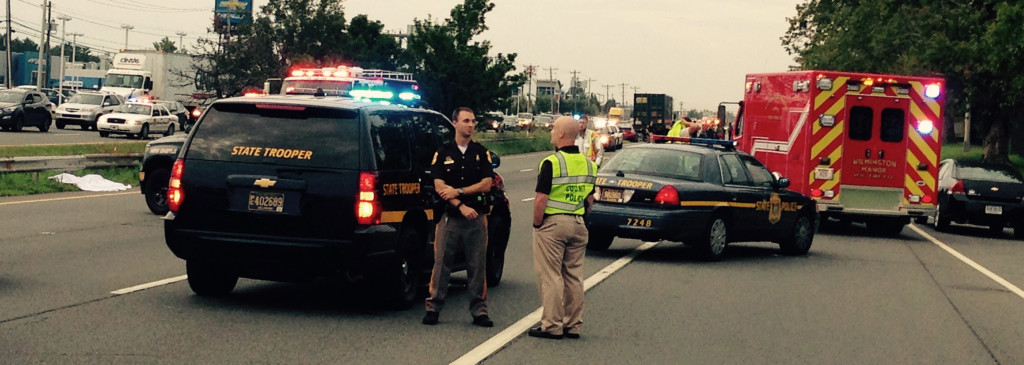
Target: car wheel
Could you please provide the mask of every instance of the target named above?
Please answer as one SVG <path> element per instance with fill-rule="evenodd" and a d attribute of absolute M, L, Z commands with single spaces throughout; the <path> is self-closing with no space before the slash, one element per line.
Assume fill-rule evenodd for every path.
<path fill-rule="evenodd" d="M 1013 237 L 1016 239 L 1024 239 L 1024 224 L 1019 223 L 1013 226 Z"/>
<path fill-rule="evenodd" d="M 149 128 L 148 124 L 144 124 L 141 129 L 137 136 L 138 139 L 148 139 L 149 137 Z"/>
<path fill-rule="evenodd" d="M 781 252 L 785 255 L 794 256 L 803 255 L 808 252 L 813 240 L 814 232 L 814 228 L 812 224 L 812 220 L 806 215 L 798 217 L 790 236 L 783 239 L 780 243 Z"/>
<path fill-rule="evenodd" d="M 18 116 L 14 118 L 13 125 L 13 131 L 18 132 L 22 131 L 23 127 L 23 118 L 22 116 Z"/>
<path fill-rule="evenodd" d="M 421 282 L 424 276 L 422 274 L 420 256 L 417 252 L 422 245 L 416 232 L 411 230 L 404 230 L 401 235 L 394 259 L 386 269 L 381 278 L 382 282 L 380 287 L 384 290 L 390 305 L 397 309 L 406 309 L 413 305 L 420 292 L 422 286 Z"/>
<path fill-rule="evenodd" d="M 53 118 L 48 115 L 42 122 L 43 123 L 38 126 L 39 131 L 42 132 L 48 132 L 49 129 L 52 123 L 52 119 Z"/>
<path fill-rule="evenodd" d="M 187 260 L 186 265 L 187 276 L 189 285 L 193 292 L 200 296 L 213 297 L 223 296 L 229 294 L 237 284 L 238 276 L 219 267 L 214 263 L 197 260 Z"/>
<path fill-rule="evenodd" d="M 64 129 L 65 127 L 65 123 L 59 120 L 58 119 L 55 123 L 56 128 L 59 129 Z M 85 127 L 82 128 L 85 129 Z"/>
<path fill-rule="evenodd" d="M 947 214 L 944 214 L 941 204 L 936 207 L 935 211 L 935 215 L 933 218 L 933 222 L 934 228 L 938 231 L 944 231 L 948 229 L 951 221 Z"/>
<path fill-rule="evenodd" d="M 147 179 L 145 197 L 147 205 L 153 214 L 164 215 L 169 211 L 167 200 L 167 194 L 169 178 L 169 170 L 165 169 L 158 169 L 150 173 Z"/>
<path fill-rule="evenodd" d="M 505 259 L 505 253 L 510 235 L 511 219 L 509 212 L 506 209 L 500 212 L 492 212 L 488 217 L 488 238 L 486 268 L 486 279 L 488 287 L 497 287 L 500 283 L 503 276 L 503 272 Z"/>
<path fill-rule="evenodd" d="M 91 123 L 89 122 L 83 122 L 80 126 L 81 130 L 85 130 L 86 131 L 90 129 L 91 125 Z"/>
<path fill-rule="evenodd" d="M 169 125 L 166 131 L 165 130 L 164 136 L 170 136 L 174 134 L 175 132 L 175 127 L 172 123 L 172 125 Z"/>
<path fill-rule="evenodd" d="M 109 136 L 109 132 L 104 131 L 100 131 L 99 134 L 100 137 L 107 137 Z"/>
<path fill-rule="evenodd" d="M 721 259 L 728 241 L 727 226 L 725 219 L 719 216 L 713 217 L 707 228 L 703 240 L 699 246 L 703 258 L 708 261 L 717 261 Z"/>

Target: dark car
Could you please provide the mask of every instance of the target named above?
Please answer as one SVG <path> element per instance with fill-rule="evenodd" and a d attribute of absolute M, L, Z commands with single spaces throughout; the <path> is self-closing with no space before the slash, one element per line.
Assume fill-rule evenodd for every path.
<path fill-rule="evenodd" d="M 784 178 L 777 178 L 754 157 L 735 150 L 731 143 L 710 141 L 705 144 L 697 144 L 697 138 L 690 144 L 634 144 L 623 149 L 601 167 L 596 182 L 595 204 L 588 218 L 590 233 L 588 249 L 601 250 L 608 248 L 615 237 L 633 238 L 652 241 L 665 240 L 681 242 L 696 247 L 706 260 L 720 260 L 727 243 L 741 241 L 772 241 L 778 243 L 784 255 L 802 255 L 808 252 L 813 239 L 816 215 L 815 202 L 808 197 L 786 189 L 790 182 Z"/>
<path fill-rule="evenodd" d="M 50 106 L 50 101 L 40 92 L 24 89 L 16 88 L 12 89 L 0 90 L 0 128 L 5 131 L 20 131 L 26 126 L 35 126 L 42 132 L 48 131 L 53 119 L 53 115 Z"/>
<path fill-rule="evenodd" d="M 1024 238 L 1024 207 L 1021 200 L 1024 195 L 1024 179 L 1014 166 L 1007 164 L 995 164 L 947 159 L 940 163 L 938 178 L 938 206 L 932 222 L 937 230 L 946 230 L 952 222 L 988 226 L 991 232 L 997 234 L 1003 231 L 1004 227 L 1011 226 L 1015 238 Z"/>
<path fill-rule="evenodd" d="M 175 255 L 185 260 L 190 288 L 199 295 L 215 296 L 230 293 L 239 277 L 282 281 L 323 276 L 335 276 L 369 281 L 399 307 L 411 305 L 425 286 L 432 266 L 435 209 L 438 199 L 428 172 L 433 153 L 443 142 L 454 139 L 454 127 L 446 117 L 430 110 L 366 102 L 337 97 L 293 96 L 264 96 L 223 99 L 211 104 L 186 138 L 179 152 L 161 144 L 151 144 L 143 168 L 143 193 L 161 190 L 164 182 L 169 212 L 165 217 L 165 242 Z M 511 220 L 505 195 L 492 193 L 493 207 L 489 219 L 488 285 L 494 286 L 500 282 Z M 166 159 L 154 157 L 156 150 L 176 158 L 165 179 Z M 495 178 L 495 189 L 501 193 L 501 178 Z"/>
<path fill-rule="evenodd" d="M 190 117 L 190 111 L 180 102 L 173 100 L 154 100 L 153 102 L 157 104 L 162 104 L 167 107 L 167 108 L 170 113 L 178 118 L 178 127 L 180 131 L 184 131 L 187 125 L 191 124 L 192 120 Z"/>
<path fill-rule="evenodd" d="M 635 142 L 639 141 L 637 135 L 633 129 L 633 126 L 628 122 L 622 122 L 617 125 L 621 131 L 623 136 L 623 140 Z"/>

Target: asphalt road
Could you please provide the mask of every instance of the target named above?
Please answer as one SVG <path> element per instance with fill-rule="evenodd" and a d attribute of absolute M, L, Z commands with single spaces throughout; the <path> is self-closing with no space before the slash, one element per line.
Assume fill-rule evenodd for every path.
<path fill-rule="evenodd" d="M 531 260 L 529 219 L 536 164 L 543 154 L 505 156 L 500 169 L 513 202 L 513 226 L 503 283 L 489 292 L 494 329 L 471 326 L 463 274 L 457 276 L 439 326 L 421 326 L 422 307 L 398 311 L 383 309 L 366 289 L 331 279 L 302 284 L 244 280 L 227 299 L 195 297 L 184 280 L 184 263 L 169 252 L 163 242 L 161 220 L 147 211 L 143 198 L 136 190 L 120 193 L 68 193 L 0 199 L 0 363 L 249 363 L 446 364 L 460 359 L 491 364 L 560 363 L 622 364 L 627 363 L 952 363 L 1024 363 L 1024 310 L 1024 268 L 1024 243 L 1014 240 L 1009 229 L 997 237 L 986 235 L 984 227 L 955 226 L 951 233 L 936 233 L 927 227 L 908 226 L 898 238 L 875 237 L 857 224 L 844 231 L 818 234 L 807 257 L 781 257 L 772 243 L 730 245 L 722 262 L 702 263 L 684 246 L 666 241 L 652 246 L 635 240 L 616 240 L 608 252 L 587 254 L 585 269 L 587 277 L 607 276 L 587 291 L 583 339 L 541 340 L 523 334 L 539 306 Z M 623 266 L 609 267 L 619 259 L 636 257 Z"/>

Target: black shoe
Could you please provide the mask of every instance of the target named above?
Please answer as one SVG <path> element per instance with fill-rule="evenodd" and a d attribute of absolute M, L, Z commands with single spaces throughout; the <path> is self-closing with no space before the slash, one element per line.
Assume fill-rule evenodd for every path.
<path fill-rule="evenodd" d="M 426 325 L 434 325 L 438 323 L 439 316 L 439 312 L 433 311 L 427 311 L 425 315 L 422 320 L 422 323 Z"/>
<path fill-rule="evenodd" d="M 544 331 L 539 327 L 536 328 L 531 328 L 528 332 L 528 336 L 534 337 L 559 340 L 563 338 L 563 335 L 559 334 L 554 334 Z"/>
<path fill-rule="evenodd" d="M 486 327 L 493 327 L 494 323 L 493 322 L 489 317 L 489 316 L 485 314 L 486 315 L 482 315 L 474 317 L 472 323 L 477 326 Z"/>
<path fill-rule="evenodd" d="M 576 333 L 571 333 L 567 332 L 563 335 L 567 338 L 574 339 L 578 339 L 582 336 L 581 335 Z"/>

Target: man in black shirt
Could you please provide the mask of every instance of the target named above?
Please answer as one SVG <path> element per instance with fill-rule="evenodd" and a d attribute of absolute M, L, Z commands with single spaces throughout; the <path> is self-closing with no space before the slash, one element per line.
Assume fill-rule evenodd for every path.
<path fill-rule="evenodd" d="M 474 326 L 492 327 L 494 322 L 488 317 L 485 267 L 487 238 L 486 217 L 488 206 L 482 195 L 491 189 L 493 172 L 489 155 L 485 147 L 471 140 L 477 122 L 473 110 L 464 107 L 456 110 L 453 115 L 453 122 L 456 131 L 454 143 L 447 143 L 435 154 L 431 170 L 436 191 L 445 202 L 443 215 L 437 225 L 434 247 L 434 264 L 429 287 L 429 296 L 426 300 L 426 314 L 421 322 L 430 325 L 436 324 L 447 294 L 453 258 L 458 249 L 464 250 L 467 263 L 468 289 L 473 296 L 470 306 Z"/>

